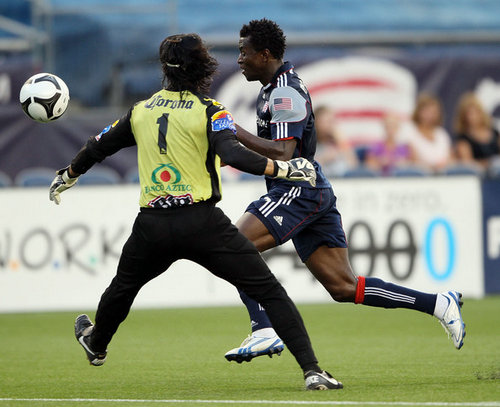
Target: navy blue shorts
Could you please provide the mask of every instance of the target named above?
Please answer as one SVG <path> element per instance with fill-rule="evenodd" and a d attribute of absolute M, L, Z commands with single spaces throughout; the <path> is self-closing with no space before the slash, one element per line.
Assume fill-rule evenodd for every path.
<path fill-rule="evenodd" d="M 251 203 L 246 210 L 258 217 L 272 235 L 278 246 L 291 239 L 301 260 L 305 262 L 316 249 L 323 245 L 334 248 L 347 248 L 346 239 L 341 220 L 341 216 L 336 207 L 336 197 L 331 188 L 319 189 L 284 186 L 276 186 L 258 200 Z"/>

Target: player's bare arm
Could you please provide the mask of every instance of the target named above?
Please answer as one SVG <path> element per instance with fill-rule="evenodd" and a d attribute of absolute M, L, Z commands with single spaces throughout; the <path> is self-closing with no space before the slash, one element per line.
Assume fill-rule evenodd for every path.
<path fill-rule="evenodd" d="M 294 139 L 276 141 L 263 139 L 254 135 L 236 124 L 237 133 L 236 134 L 238 140 L 246 147 L 262 155 L 274 160 L 288 160 L 292 158 L 296 145 L 296 140 Z"/>

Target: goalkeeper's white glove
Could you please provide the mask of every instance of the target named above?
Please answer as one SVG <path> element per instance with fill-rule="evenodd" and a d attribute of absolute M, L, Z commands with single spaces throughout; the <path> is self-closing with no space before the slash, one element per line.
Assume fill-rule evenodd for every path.
<path fill-rule="evenodd" d="M 78 176 L 72 178 L 69 174 L 69 166 L 67 167 L 56 171 L 56 176 L 52 182 L 49 191 L 49 199 L 57 205 L 61 202 L 60 193 L 61 193 L 70 188 L 77 182 Z"/>
<path fill-rule="evenodd" d="M 279 178 L 286 179 L 293 181 L 308 181 L 312 187 L 316 187 L 316 171 L 312 163 L 303 157 L 299 157 L 287 161 L 273 160 L 276 164 L 277 168 L 277 173 L 275 173 L 275 178 Z"/>

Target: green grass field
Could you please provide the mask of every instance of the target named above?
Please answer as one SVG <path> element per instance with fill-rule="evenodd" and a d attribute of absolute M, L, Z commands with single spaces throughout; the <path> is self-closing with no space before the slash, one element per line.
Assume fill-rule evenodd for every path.
<path fill-rule="evenodd" d="M 467 300 L 462 313 L 468 328 L 463 350 L 456 350 L 435 318 L 407 310 L 387 310 L 344 304 L 304 305 L 299 306 L 312 340 L 320 365 L 344 383 L 345 389 L 337 391 L 314 392 L 304 391 L 301 371 L 288 350 L 279 357 L 261 357 L 244 364 L 229 363 L 222 357 L 228 349 L 239 344 L 248 332 L 247 316 L 243 307 L 232 307 L 199 309 L 133 310 L 111 343 L 106 364 L 101 367 L 90 367 L 73 335 L 73 322 L 78 313 L 0 314 L 0 406 L 107 406 L 114 405 L 139 406 L 180 405 L 184 406 L 273 405 L 443 405 L 500 406 L 500 297 L 491 297 L 481 301 Z"/>

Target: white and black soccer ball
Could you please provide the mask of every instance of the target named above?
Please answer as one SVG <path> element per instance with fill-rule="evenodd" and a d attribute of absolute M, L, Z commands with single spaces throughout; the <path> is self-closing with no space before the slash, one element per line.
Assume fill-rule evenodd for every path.
<path fill-rule="evenodd" d="M 55 120 L 62 116 L 67 109 L 70 97 L 68 88 L 64 81 L 56 75 L 48 73 L 40 73 L 32 76 L 25 82 L 20 91 L 20 102 L 25 113 L 34 120 L 44 123 Z"/>

